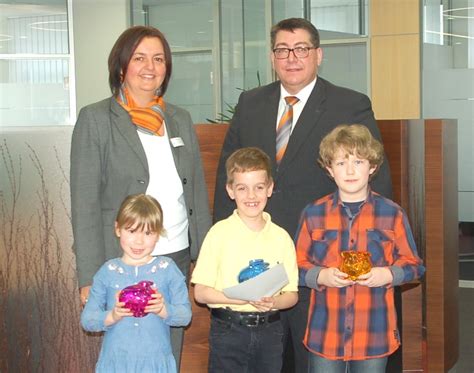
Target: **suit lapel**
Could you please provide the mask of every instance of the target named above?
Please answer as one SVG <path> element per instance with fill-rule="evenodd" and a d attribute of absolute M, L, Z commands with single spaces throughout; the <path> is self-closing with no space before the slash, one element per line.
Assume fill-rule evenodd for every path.
<path fill-rule="evenodd" d="M 111 100 L 111 111 L 116 115 L 113 118 L 113 125 L 121 134 L 137 156 L 142 164 L 147 171 L 148 169 L 148 165 L 147 158 L 140 140 L 137 133 L 136 126 L 132 123 L 129 115 L 120 105 L 113 97 Z"/>
<path fill-rule="evenodd" d="M 280 176 L 288 169 L 304 142 L 308 140 L 312 131 L 317 127 L 317 123 L 321 115 L 324 111 L 324 103 L 326 96 L 323 80 L 319 76 L 314 88 L 306 103 L 304 108 L 291 134 L 286 151 L 283 157 L 278 170 L 278 176 Z"/>
<path fill-rule="evenodd" d="M 262 112 L 264 116 L 260 124 L 262 127 L 264 134 L 261 139 L 260 147 L 268 154 L 271 159 L 273 168 L 273 175 L 277 175 L 276 160 L 276 131 L 280 93 L 280 84 L 278 80 L 274 85 L 273 91 L 267 96 Z"/>

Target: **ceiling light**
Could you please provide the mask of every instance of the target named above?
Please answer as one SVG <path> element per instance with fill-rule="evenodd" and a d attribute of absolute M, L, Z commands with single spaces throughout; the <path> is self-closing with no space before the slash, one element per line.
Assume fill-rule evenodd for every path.
<path fill-rule="evenodd" d="M 66 19 L 61 21 L 44 21 L 36 22 L 29 24 L 29 27 L 33 29 L 45 31 L 62 32 L 67 32 L 67 23 Z M 55 28 L 54 25 L 63 26 L 61 25 L 66 24 L 66 28 L 65 29 L 59 28 Z M 54 27 L 52 27 L 48 25 L 52 25 Z"/>
<path fill-rule="evenodd" d="M 5 34 L 0 34 L 0 42 L 2 42 L 9 41 L 13 39 L 13 36 Z"/>

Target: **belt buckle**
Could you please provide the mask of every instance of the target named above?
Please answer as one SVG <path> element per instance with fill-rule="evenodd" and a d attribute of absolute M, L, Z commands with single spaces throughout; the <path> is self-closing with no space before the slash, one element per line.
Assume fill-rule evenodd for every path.
<path fill-rule="evenodd" d="M 248 322 L 251 320 L 249 319 L 247 319 L 246 324 L 247 327 L 249 327 L 253 328 L 259 326 L 260 320 L 260 316 L 261 315 L 257 314 L 253 316 L 252 317 L 252 322 Z"/>

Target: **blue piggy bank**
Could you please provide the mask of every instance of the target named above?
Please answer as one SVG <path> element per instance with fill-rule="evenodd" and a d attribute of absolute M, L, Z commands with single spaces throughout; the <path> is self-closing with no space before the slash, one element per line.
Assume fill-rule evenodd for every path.
<path fill-rule="evenodd" d="M 241 283 L 256 276 L 260 274 L 268 269 L 269 263 L 263 261 L 265 260 L 261 259 L 256 259 L 254 260 L 250 260 L 248 266 L 241 270 L 238 276 L 238 280 L 240 284 Z"/>

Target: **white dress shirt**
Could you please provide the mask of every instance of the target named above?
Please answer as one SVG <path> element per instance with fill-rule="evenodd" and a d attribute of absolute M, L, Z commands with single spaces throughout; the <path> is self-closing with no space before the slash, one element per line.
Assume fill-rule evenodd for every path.
<path fill-rule="evenodd" d="M 279 122 L 281 117 L 282 116 L 286 106 L 285 97 L 291 96 L 295 96 L 300 100 L 295 104 L 293 106 L 293 120 L 291 130 L 292 132 L 298 120 L 300 115 L 303 110 L 306 103 L 317 81 L 317 76 L 313 81 L 306 86 L 295 95 L 289 94 L 283 86 L 284 85 L 280 85 L 281 90 L 276 127 L 277 128 Z"/>

